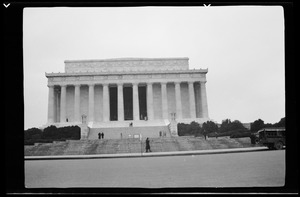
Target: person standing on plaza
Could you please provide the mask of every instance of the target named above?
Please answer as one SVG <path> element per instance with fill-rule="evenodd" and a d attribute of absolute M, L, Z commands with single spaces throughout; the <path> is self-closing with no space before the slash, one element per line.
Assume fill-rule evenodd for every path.
<path fill-rule="evenodd" d="M 149 152 L 147 151 L 152 152 L 150 146 L 150 142 L 149 138 L 146 138 L 146 152 Z"/>
<path fill-rule="evenodd" d="M 98 139 L 101 139 L 101 133 L 98 133 Z"/>
<path fill-rule="evenodd" d="M 102 139 L 104 139 L 104 135 L 103 131 L 101 135 Z"/>

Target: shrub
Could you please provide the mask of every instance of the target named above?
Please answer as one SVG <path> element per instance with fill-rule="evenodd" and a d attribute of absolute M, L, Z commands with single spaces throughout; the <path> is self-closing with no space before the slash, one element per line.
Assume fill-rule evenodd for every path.
<path fill-rule="evenodd" d="M 24 138 L 25 140 L 30 139 L 36 139 L 41 138 L 42 132 L 43 131 L 37 128 L 33 127 L 33 128 L 28 129 L 24 131 Z"/>
<path fill-rule="evenodd" d="M 76 126 L 72 126 L 56 128 L 55 126 L 50 126 L 46 128 L 45 128 L 43 132 L 43 139 L 61 140 L 62 139 L 80 139 L 80 127 Z"/>
<path fill-rule="evenodd" d="M 178 123 L 178 135 L 181 136 L 195 136 L 199 135 L 200 131 L 200 127 L 199 123 L 198 123 L 194 121 L 189 124 L 182 123 Z"/>
<path fill-rule="evenodd" d="M 57 127 L 52 125 L 48 127 L 43 130 L 42 137 L 44 139 L 56 139 L 57 133 Z"/>
<path fill-rule="evenodd" d="M 209 133 L 213 133 L 218 132 L 218 127 L 216 123 L 212 121 L 206 121 L 208 122 L 204 122 L 202 125 L 202 130 L 201 128 L 202 132 L 201 130 L 202 135 L 208 135 Z"/>
<path fill-rule="evenodd" d="M 42 143 L 49 143 L 54 141 L 59 141 L 69 139 L 77 140 L 80 139 L 80 127 L 76 126 L 71 126 L 58 128 L 52 125 L 41 131 L 40 129 L 35 128 L 29 129 L 25 131 L 24 144 L 27 145 L 32 145 L 39 142 Z"/>

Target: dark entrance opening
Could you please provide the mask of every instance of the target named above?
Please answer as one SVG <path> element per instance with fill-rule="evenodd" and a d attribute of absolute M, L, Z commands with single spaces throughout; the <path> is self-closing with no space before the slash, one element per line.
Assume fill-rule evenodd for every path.
<path fill-rule="evenodd" d="M 132 87 L 124 87 L 123 90 L 123 94 L 124 110 L 124 120 L 133 120 L 133 94 Z"/>
<path fill-rule="evenodd" d="M 110 104 L 110 119 L 111 121 L 115 121 L 118 120 L 118 114 L 117 109 L 118 111 L 117 102 L 117 87 L 111 87 L 109 88 Z"/>
<path fill-rule="evenodd" d="M 140 120 L 145 120 L 145 119 L 147 116 L 147 103 L 146 96 L 147 98 L 146 93 L 146 86 L 139 86 L 138 88 L 139 98 L 139 102 L 140 116 Z"/>

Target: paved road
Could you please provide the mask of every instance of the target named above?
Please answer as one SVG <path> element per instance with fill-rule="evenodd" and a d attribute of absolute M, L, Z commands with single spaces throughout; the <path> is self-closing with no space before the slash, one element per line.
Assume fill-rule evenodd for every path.
<path fill-rule="evenodd" d="M 64 160 L 45 160 L 25 161 L 25 184 L 27 188 L 52 187 L 57 187 L 61 188 L 70 187 L 132 187 L 153 188 L 176 187 L 256 187 L 283 186 L 285 177 L 285 150 L 279 151 L 265 151 L 207 155 L 192 155 L 178 156 L 156 157 L 132 158 L 94 159 Z"/>

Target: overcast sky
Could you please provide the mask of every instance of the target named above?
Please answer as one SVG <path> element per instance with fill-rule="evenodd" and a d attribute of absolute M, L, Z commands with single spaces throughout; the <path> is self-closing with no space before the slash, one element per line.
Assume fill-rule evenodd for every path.
<path fill-rule="evenodd" d="M 47 121 L 48 90 L 45 72 L 64 72 L 64 60 L 101 59 L 131 57 L 144 58 L 188 57 L 190 69 L 208 68 L 206 88 L 207 90 L 209 118 L 220 123 L 223 119 L 239 120 L 246 123 L 256 121 L 259 117 L 267 123 L 275 123 L 285 116 L 284 58 L 284 19 L 282 6 L 231 6 L 217 7 L 211 6 L 209 7 L 156 7 L 116 8 L 24 8 L 23 34 L 24 66 L 24 79 L 25 129 L 44 125 Z"/>

